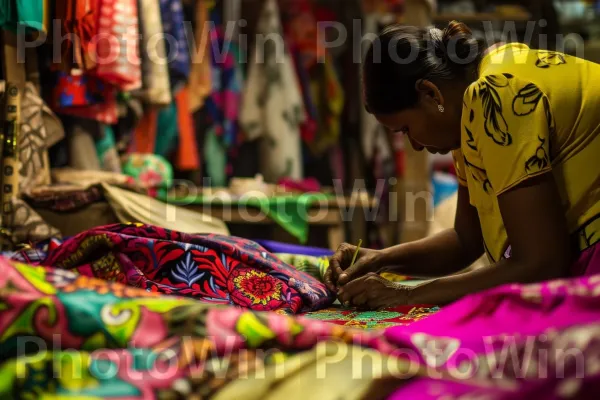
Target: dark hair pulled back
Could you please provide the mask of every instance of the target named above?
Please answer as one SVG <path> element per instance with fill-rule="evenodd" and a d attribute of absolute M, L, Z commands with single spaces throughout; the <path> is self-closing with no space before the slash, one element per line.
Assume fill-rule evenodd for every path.
<path fill-rule="evenodd" d="M 472 35 L 471 30 L 463 23 L 452 20 L 444 30 L 433 28 L 421 28 L 396 24 L 386 27 L 372 44 L 367 53 L 363 66 L 364 97 L 367 110 L 374 114 L 387 114 L 397 112 L 416 105 L 418 98 L 415 86 L 418 80 L 425 79 L 433 81 L 466 79 L 477 69 L 481 56 L 481 50 L 478 42 Z"/>

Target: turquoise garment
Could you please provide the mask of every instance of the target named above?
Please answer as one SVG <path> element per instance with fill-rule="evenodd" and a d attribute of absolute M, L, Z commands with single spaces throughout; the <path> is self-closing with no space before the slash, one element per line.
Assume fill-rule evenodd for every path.
<path fill-rule="evenodd" d="M 44 27 L 43 23 L 44 17 L 44 1 L 40 0 L 0 0 L 0 28 L 16 31 L 19 25 L 36 30 L 43 31 Z"/>
<path fill-rule="evenodd" d="M 175 149 L 179 135 L 177 115 L 177 108 L 174 101 L 170 105 L 160 110 L 158 114 L 154 153 L 166 157 Z"/>

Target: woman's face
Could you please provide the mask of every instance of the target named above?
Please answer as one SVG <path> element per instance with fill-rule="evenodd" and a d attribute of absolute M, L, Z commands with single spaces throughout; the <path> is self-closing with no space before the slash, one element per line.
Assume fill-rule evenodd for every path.
<path fill-rule="evenodd" d="M 420 151 L 424 149 L 431 153 L 438 154 L 445 154 L 460 147 L 460 112 L 458 118 L 452 118 L 456 111 L 446 106 L 444 112 L 440 112 L 437 106 L 425 105 L 420 102 L 416 107 L 397 112 L 392 114 L 380 115 L 375 115 L 376 119 L 385 127 L 396 134 L 404 134 L 408 139 L 415 150 Z"/>

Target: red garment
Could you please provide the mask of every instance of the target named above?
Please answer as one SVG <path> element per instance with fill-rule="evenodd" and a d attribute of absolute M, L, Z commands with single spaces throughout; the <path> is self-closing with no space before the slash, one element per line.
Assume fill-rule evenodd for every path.
<path fill-rule="evenodd" d="M 104 83 L 97 78 L 84 73 L 74 70 L 71 73 L 59 72 L 57 81 L 53 91 L 52 108 L 58 113 L 76 116 L 83 118 L 93 119 L 106 124 L 115 124 L 118 118 L 118 114 L 116 96 L 116 90 L 114 86 Z"/>
<path fill-rule="evenodd" d="M 98 23 L 98 37 L 96 49 L 97 59 L 97 66 L 95 73 L 99 78 L 114 85 L 123 91 L 129 91 L 138 89 L 142 86 L 141 65 L 139 54 L 139 45 L 138 9 L 136 0 L 99 0 Z"/>
<path fill-rule="evenodd" d="M 134 133 L 133 148 L 131 150 L 137 153 L 148 154 L 154 153 L 154 151 L 156 140 L 156 132 L 158 113 L 157 109 L 151 108 L 144 113 L 136 128 Z"/>
<path fill-rule="evenodd" d="M 56 2 L 55 14 L 58 21 L 62 21 L 62 25 L 58 30 L 62 41 L 58 44 L 53 45 L 61 45 L 61 63 L 59 69 L 65 71 L 69 71 L 74 68 L 88 70 L 95 68 L 95 46 L 97 30 L 97 18 L 98 0 L 64 0 Z"/>

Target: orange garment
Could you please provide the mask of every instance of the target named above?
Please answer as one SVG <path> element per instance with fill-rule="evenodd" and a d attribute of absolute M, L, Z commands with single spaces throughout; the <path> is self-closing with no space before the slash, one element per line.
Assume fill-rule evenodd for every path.
<path fill-rule="evenodd" d="M 203 107 L 205 98 L 211 93 L 212 86 L 210 50 L 210 41 L 208 19 L 209 8 L 213 6 L 204 1 L 198 1 L 196 7 L 196 17 L 195 44 L 194 48 L 190 49 L 192 53 L 192 63 L 189 81 L 189 109 L 192 113 Z"/>
<path fill-rule="evenodd" d="M 154 151 L 156 140 L 156 131 L 158 114 L 158 110 L 155 108 L 147 109 L 137 126 L 134 133 L 134 151 L 137 153 L 149 154 L 154 153 Z"/>
<path fill-rule="evenodd" d="M 60 31 L 62 39 L 59 44 L 53 44 L 61 46 L 61 64 L 59 69 L 65 71 L 69 71 L 74 68 L 88 70 L 95 68 L 95 40 L 93 40 L 97 32 L 97 17 L 98 0 L 66 0 L 57 2 L 55 12 L 56 18 L 63 22 Z"/>
<path fill-rule="evenodd" d="M 195 127 L 190 110 L 189 91 L 189 87 L 186 86 L 175 95 L 175 99 L 177 112 L 177 119 L 179 134 L 178 148 L 176 161 L 176 165 L 179 170 L 197 170 L 200 166 L 199 154 L 195 137 Z"/>

